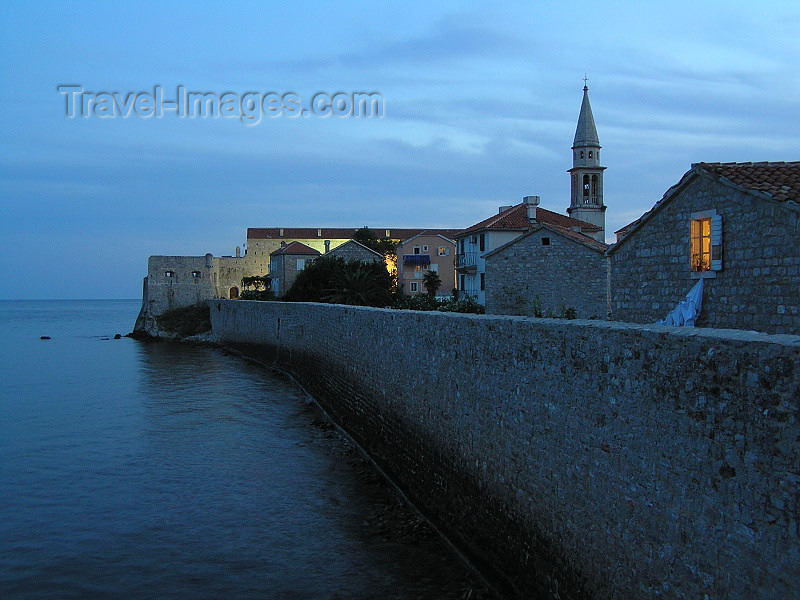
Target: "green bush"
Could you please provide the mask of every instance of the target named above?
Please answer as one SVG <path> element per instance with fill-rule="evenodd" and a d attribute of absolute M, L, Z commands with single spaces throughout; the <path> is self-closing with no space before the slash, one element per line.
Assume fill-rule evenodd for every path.
<path fill-rule="evenodd" d="M 465 313 L 484 314 L 486 310 L 484 306 L 468 298 L 463 300 L 458 300 L 454 298 L 446 299 L 438 299 L 427 294 L 425 295 L 403 296 L 398 296 L 393 304 L 393 308 L 400 309 L 427 311 L 454 312 Z"/>

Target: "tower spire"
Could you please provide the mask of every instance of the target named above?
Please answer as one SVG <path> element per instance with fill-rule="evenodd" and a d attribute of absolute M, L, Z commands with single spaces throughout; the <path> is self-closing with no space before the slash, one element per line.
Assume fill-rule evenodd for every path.
<path fill-rule="evenodd" d="M 587 77 L 584 77 L 583 97 L 572 148 L 573 156 L 573 167 L 568 171 L 571 175 L 571 200 L 568 214 L 573 217 L 597 225 L 603 229 L 592 237 L 605 242 L 605 206 L 603 202 L 603 171 L 607 168 L 600 165 L 600 143 L 588 95 Z"/>

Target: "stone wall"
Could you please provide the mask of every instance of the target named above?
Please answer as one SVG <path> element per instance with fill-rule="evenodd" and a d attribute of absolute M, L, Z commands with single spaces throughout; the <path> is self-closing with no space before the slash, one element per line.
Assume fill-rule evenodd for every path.
<path fill-rule="evenodd" d="M 537 307 L 544 314 L 561 315 L 564 309 L 574 308 L 580 318 L 606 318 L 608 312 L 606 259 L 602 253 L 543 228 L 521 238 L 513 244 L 486 257 L 486 312 L 493 314 L 526 315 L 533 316 Z M 542 245 L 542 238 L 548 238 L 548 245 Z"/>
<path fill-rule="evenodd" d="M 800 596 L 800 446 L 800 337 L 728 331 L 652 327 L 618 323 L 413 312 L 302 303 L 209 301 L 214 334 L 224 343 L 253 344 L 248 351 L 289 368 L 329 411 L 474 560 L 501 579 L 519 598 L 787 598 Z"/>
<path fill-rule="evenodd" d="M 723 216 L 723 269 L 715 272 L 715 278 L 706 279 L 702 311 L 698 326 L 745 329 L 776 333 L 800 334 L 800 232 L 798 206 L 755 197 L 702 176 L 693 179 L 636 231 L 610 251 L 611 271 L 612 319 L 643 323 L 654 322 L 665 317 L 696 283 L 690 270 L 690 221 L 692 213 L 714 209 Z"/>

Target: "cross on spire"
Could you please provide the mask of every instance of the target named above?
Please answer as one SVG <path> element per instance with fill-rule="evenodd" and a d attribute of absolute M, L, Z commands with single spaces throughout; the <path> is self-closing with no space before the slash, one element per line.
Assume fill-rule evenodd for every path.
<path fill-rule="evenodd" d="M 583 79 L 584 81 L 584 90 L 588 90 L 587 83 L 588 79 L 586 75 L 586 73 Z"/>

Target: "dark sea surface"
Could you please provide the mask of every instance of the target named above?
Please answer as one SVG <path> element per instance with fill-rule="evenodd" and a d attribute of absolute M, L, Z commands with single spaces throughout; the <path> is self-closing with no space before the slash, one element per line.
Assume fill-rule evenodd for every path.
<path fill-rule="evenodd" d="M 468 596 L 473 576 L 414 516 L 403 509 L 353 448 L 325 423 L 316 407 L 291 380 L 214 348 L 170 343 L 148 343 L 112 337 L 131 330 L 140 301 L 0 301 L 0 598 L 273 598 L 278 599 L 459 598 Z"/>

